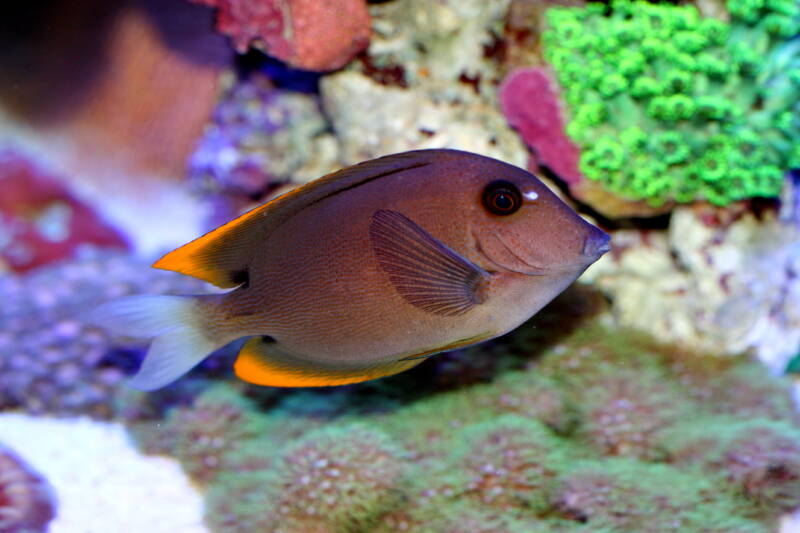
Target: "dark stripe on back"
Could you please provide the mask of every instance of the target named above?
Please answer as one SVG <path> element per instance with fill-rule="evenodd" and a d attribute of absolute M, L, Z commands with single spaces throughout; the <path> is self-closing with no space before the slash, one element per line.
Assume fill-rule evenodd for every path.
<path fill-rule="evenodd" d="M 431 163 L 426 161 L 425 162 L 421 162 L 411 165 L 386 171 L 379 174 L 373 175 L 361 181 L 341 189 L 332 192 L 307 204 L 303 209 L 304 209 L 331 197 L 347 191 L 361 186 L 372 181 L 397 173 L 429 165 Z"/>

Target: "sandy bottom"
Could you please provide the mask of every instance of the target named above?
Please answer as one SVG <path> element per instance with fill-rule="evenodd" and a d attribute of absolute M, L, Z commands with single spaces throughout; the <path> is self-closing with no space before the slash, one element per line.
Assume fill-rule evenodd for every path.
<path fill-rule="evenodd" d="M 0 441 L 13 449 L 24 459 L 46 477 L 54 488 L 59 501 L 57 518 L 51 523 L 50 533 L 102 533 L 119 532 L 142 533 L 208 533 L 202 522 L 203 506 L 201 493 L 192 486 L 176 461 L 168 458 L 140 455 L 129 441 L 124 427 L 118 424 L 96 422 L 85 419 L 54 419 L 2 413 L 0 417 Z"/>

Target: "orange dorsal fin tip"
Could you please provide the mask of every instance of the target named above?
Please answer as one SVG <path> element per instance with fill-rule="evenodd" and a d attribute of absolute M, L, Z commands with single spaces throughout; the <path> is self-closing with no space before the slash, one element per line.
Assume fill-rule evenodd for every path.
<path fill-rule="evenodd" d="M 360 368 L 333 368 L 314 365 L 313 361 L 303 360 L 281 348 L 277 343 L 265 343 L 261 338 L 255 338 L 248 341 L 242 349 L 234 365 L 236 375 L 242 380 L 259 385 L 277 387 L 319 387 L 344 385 L 366 381 L 402 372 L 420 363 L 422 359 L 410 361 L 393 361 L 384 364 L 367 366 Z"/>
<path fill-rule="evenodd" d="M 232 288 L 241 284 L 241 273 L 246 273 L 255 248 L 273 229 L 305 207 L 337 193 L 385 176 L 429 164 L 432 155 L 422 151 L 390 155 L 339 170 L 290 191 L 252 210 L 169 253 L 153 264 L 154 268 L 174 271 L 201 279 L 223 288 Z"/>
<path fill-rule="evenodd" d="M 252 253 L 254 243 L 262 234 L 263 223 L 269 204 L 264 204 L 219 227 L 167 254 L 153 264 L 154 268 L 174 271 L 201 279 L 222 288 L 231 288 L 241 284 L 241 273 L 246 272 Z"/>

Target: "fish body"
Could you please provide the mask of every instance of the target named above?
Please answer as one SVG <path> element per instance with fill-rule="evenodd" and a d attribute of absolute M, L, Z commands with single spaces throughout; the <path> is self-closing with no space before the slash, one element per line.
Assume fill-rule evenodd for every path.
<path fill-rule="evenodd" d="M 194 297 L 145 297 L 111 304 L 101 313 L 113 328 L 155 336 L 155 342 L 133 384 L 144 389 L 157 388 L 181 376 L 212 350 L 241 337 L 249 337 L 234 367 L 238 375 L 249 382 L 274 386 L 323 386 L 362 381 L 402 371 L 439 352 L 487 340 L 516 328 L 563 290 L 608 249 L 608 235 L 580 218 L 529 172 L 486 157 L 453 150 L 422 150 L 388 156 L 350 167 L 291 192 L 256 209 L 165 256 L 153 265 L 198 277 L 233 290 L 223 294 Z"/>

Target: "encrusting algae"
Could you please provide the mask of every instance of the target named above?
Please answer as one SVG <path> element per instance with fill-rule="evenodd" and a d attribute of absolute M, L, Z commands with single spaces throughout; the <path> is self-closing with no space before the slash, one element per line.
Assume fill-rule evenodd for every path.
<path fill-rule="evenodd" d="M 678 350 L 630 330 L 608 330 L 601 316 L 582 320 L 568 312 L 586 307 L 563 302 L 586 297 L 584 289 L 572 289 L 515 333 L 449 357 L 478 361 L 487 355 L 508 360 L 476 381 L 466 365 L 467 380 L 441 393 L 436 374 L 450 363 L 434 359 L 409 372 L 382 380 L 332 389 L 284 391 L 279 397 L 258 395 L 259 388 L 216 383 L 191 404 L 172 408 L 164 418 L 132 421 L 140 444 L 169 437 L 170 445 L 194 478 L 207 487 L 207 522 L 213 531 L 377 533 L 404 531 L 425 533 L 508 532 L 652 532 L 765 533 L 775 531 L 780 515 L 800 507 L 800 426 L 792 406 L 789 384 L 744 357 L 719 358 Z M 185 424 L 190 417 L 200 419 L 210 403 L 228 413 L 215 424 Z M 719 387 L 726 383 L 763 394 L 723 394 Z M 543 325 L 555 322 L 567 325 L 545 336 Z M 261 432 L 249 435 L 242 427 L 261 427 Z"/>
<path fill-rule="evenodd" d="M 233 368 L 245 382 L 278 387 L 329 386 L 360 382 L 406 371 L 431 355 L 485 341 L 514 329 L 548 303 L 609 249 L 609 236 L 580 217 L 531 173 L 496 160 L 463 151 L 432 149 L 390 155 L 345 168 L 277 198 L 164 256 L 153 266 L 190 275 L 232 291 L 221 294 L 190 297 L 140 296 L 109 303 L 96 311 L 97 320 L 116 332 L 155 338 L 143 365 L 129 383 L 146 391 L 161 388 L 183 375 L 216 349 L 238 339 L 248 338 Z"/>

